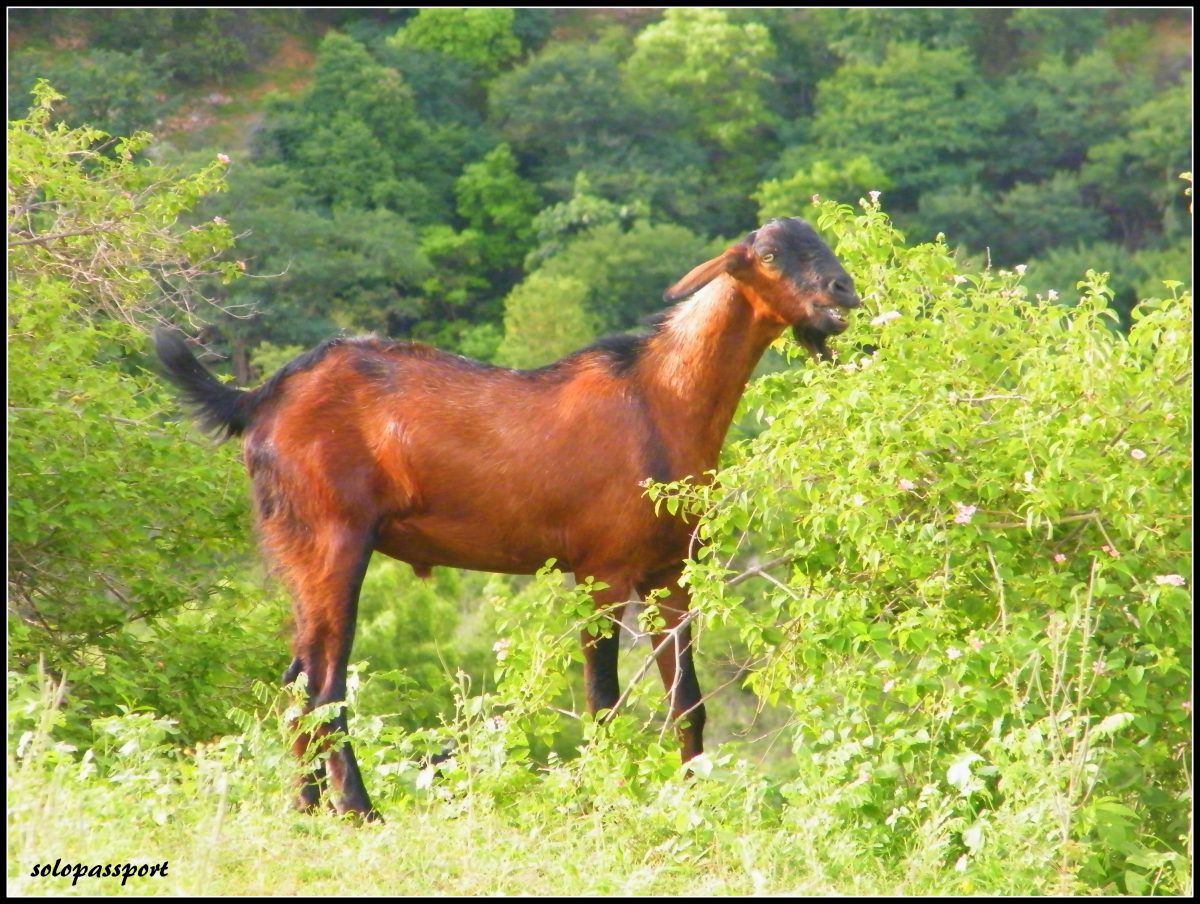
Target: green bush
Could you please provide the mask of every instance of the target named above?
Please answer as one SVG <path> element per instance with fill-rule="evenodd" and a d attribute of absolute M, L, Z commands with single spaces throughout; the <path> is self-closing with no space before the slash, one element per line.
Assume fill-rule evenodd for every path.
<path fill-rule="evenodd" d="M 734 449 L 712 488 L 677 487 L 664 501 L 693 507 L 711 544 L 688 573 L 698 604 L 708 619 L 738 625 L 751 653 L 766 663 L 747 680 L 758 694 L 794 713 L 794 777 L 783 793 L 804 814 L 814 798 L 873 850 L 897 852 L 937 844 L 941 859 L 1020 887 L 1061 892 L 1084 887 L 1132 892 L 1170 886 L 1188 845 L 1191 624 L 1191 296 L 1184 293 L 1138 306 L 1129 336 L 1110 328 L 1109 292 L 1095 273 L 1073 309 L 1033 301 L 1014 272 L 961 273 L 943 244 L 904 247 L 876 203 L 861 212 L 825 204 L 821 224 L 839 237 L 837 251 L 868 301 L 855 335 L 878 349 L 868 356 L 843 338 L 838 366 L 784 370 L 754 383 L 744 402 L 766 429 Z M 766 618 L 744 606 L 751 585 L 728 586 L 725 566 L 748 531 L 764 558 L 790 562 L 763 592 Z M 992 825 L 1025 819 L 1027 835 L 994 833 Z"/>
<path fill-rule="evenodd" d="M 244 482 L 232 448 L 218 453 L 178 421 L 178 406 L 161 379 L 145 371 L 146 336 L 138 325 L 200 303 L 195 281 L 223 272 L 211 259 L 232 241 L 227 227 L 214 223 L 188 228 L 178 220 L 202 195 L 222 188 L 224 165 L 218 161 L 186 178 L 131 160 L 149 136 L 114 142 L 111 156 L 92 149 L 109 138 L 94 129 L 50 125 L 54 93 L 42 84 L 31 116 L 9 125 L 9 634 L 10 666 L 27 671 L 39 664 L 63 678 L 76 705 L 68 731 L 86 737 L 91 719 L 127 708 L 147 708 L 178 721 L 183 738 L 201 737 L 227 726 L 225 711 L 253 678 L 278 669 L 282 655 L 273 655 L 280 609 L 253 605 L 262 590 L 245 573 L 249 518 Z"/>

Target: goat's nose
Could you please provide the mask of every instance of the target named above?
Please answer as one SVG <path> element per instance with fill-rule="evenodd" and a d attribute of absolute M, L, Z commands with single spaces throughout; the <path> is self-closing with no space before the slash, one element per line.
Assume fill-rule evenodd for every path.
<path fill-rule="evenodd" d="M 827 290 L 837 304 L 847 308 L 855 308 L 861 306 L 861 300 L 855 291 L 853 283 L 849 278 L 838 277 L 831 280 L 827 286 Z"/>

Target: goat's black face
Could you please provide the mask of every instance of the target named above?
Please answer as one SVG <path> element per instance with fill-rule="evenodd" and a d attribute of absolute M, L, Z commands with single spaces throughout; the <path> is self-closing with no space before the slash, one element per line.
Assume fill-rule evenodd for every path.
<path fill-rule="evenodd" d="M 775 219 L 749 235 L 742 244 L 750 249 L 753 272 L 746 281 L 753 285 L 762 301 L 778 316 L 792 326 L 794 338 L 821 359 L 829 355 L 827 339 L 845 331 L 849 325 L 846 310 L 862 306 L 862 302 L 855 290 L 854 282 L 830 249 L 809 224 L 798 218 Z"/>
<path fill-rule="evenodd" d="M 784 218 L 771 221 L 716 258 L 698 265 L 664 293 L 665 301 L 676 302 L 697 291 L 719 276 L 727 274 L 733 278 L 759 315 L 779 325 L 790 325 L 797 340 L 821 359 L 829 357 L 827 339 L 846 330 L 849 325 L 845 310 L 862 306 L 853 281 L 831 250 L 806 221 L 796 218 Z"/>

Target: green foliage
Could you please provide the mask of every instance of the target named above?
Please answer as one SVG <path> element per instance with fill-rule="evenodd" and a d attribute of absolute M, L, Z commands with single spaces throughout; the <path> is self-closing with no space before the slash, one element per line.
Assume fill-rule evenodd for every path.
<path fill-rule="evenodd" d="M 229 229 L 217 224 L 188 228 L 178 220 L 202 195 L 222 188 L 224 166 L 217 162 L 188 177 L 130 161 L 148 136 L 116 141 L 111 156 L 91 149 L 107 137 L 93 129 L 50 125 L 55 93 L 43 84 L 29 118 L 9 122 L 9 274 L 10 664 L 24 670 L 43 662 L 81 701 L 63 732 L 76 739 L 86 735 L 91 718 L 125 707 L 149 709 L 177 720 L 181 738 L 194 739 L 219 728 L 239 680 L 273 670 L 267 653 L 278 616 L 245 605 L 259 590 L 248 578 L 222 577 L 249 543 L 243 482 L 232 454 L 217 455 L 164 416 L 177 407 L 158 379 L 144 371 L 145 336 L 134 324 L 169 312 L 181 317 L 198 302 L 195 281 L 219 273 L 210 258 L 230 243 Z"/>
<path fill-rule="evenodd" d="M 972 11 L 963 9 L 853 8 L 849 9 L 827 9 L 818 11 L 817 20 L 825 32 L 830 48 L 847 61 L 879 64 L 886 58 L 890 45 L 897 43 L 913 43 L 931 49 L 969 48 L 979 38 L 981 27 L 979 19 Z"/>
<path fill-rule="evenodd" d="M 328 214 L 297 203 L 296 194 L 302 190 L 285 167 L 237 166 L 231 175 L 232 197 L 219 208 L 240 237 L 238 255 L 254 278 L 240 281 L 224 290 L 226 306 L 236 314 L 223 320 L 222 330 L 235 347 L 249 348 L 266 339 L 277 344 L 308 346 L 323 340 L 339 328 L 395 330 L 418 321 L 426 309 L 419 290 L 431 267 L 421 251 L 415 229 L 399 215 L 387 209 L 362 210 L 346 206 Z"/>
<path fill-rule="evenodd" d="M 417 13 L 393 39 L 394 44 L 438 52 L 472 64 L 488 75 L 493 74 L 520 54 L 521 43 L 513 32 L 515 17 L 512 8 L 426 8 Z"/>
<path fill-rule="evenodd" d="M 840 366 L 783 371 L 755 383 L 745 401 L 766 429 L 734 450 L 713 488 L 674 488 L 698 515 L 712 545 L 687 576 L 706 618 L 735 625 L 764 666 L 747 679 L 760 695 L 793 709 L 795 777 L 782 791 L 790 803 L 820 798 L 866 849 L 899 852 L 936 841 L 941 862 L 995 877 L 989 886 L 1065 891 L 1075 888 L 1145 889 L 1187 850 L 1190 666 L 1191 295 L 1141 304 L 1128 337 L 1111 329 L 1110 291 L 1093 272 L 1073 309 L 1031 303 L 1018 275 L 1008 271 L 963 274 L 942 244 L 905 248 L 875 204 L 861 212 L 827 205 L 821 223 L 839 237 L 836 250 L 879 316 L 859 329 L 878 350 L 871 358 L 844 351 Z M 722 567 L 751 530 L 762 558 L 791 562 L 751 610 L 743 584 L 731 588 Z M 993 831 L 1019 813 L 1027 822 L 1023 837 Z"/>
<path fill-rule="evenodd" d="M 526 368 L 545 365 L 587 344 L 596 336 L 595 318 L 588 311 L 588 286 L 582 279 L 540 271 L 536 271 L 511 291 L 505 302 L 504 338 L 497 352 L 497 361 L 508 366 Z"/>
<path fill-rule="evenodd" d="M 536 237 L 537 247 L 526 259 L 526 267 L 532 267 L 563 250 L 567 241 L 573 236 L 592 228 L 616 223 L 625 230 L 637 219 L 644 219 L 648 213 L 646 204 L 619 204 L 592 193 L 591 182 L 585 171 L 576 174 L 574 191 L 570 199 L 551 206 L 538 213 L 532 224 Z"/>
<path fill-rule="evenodd" d="M 92 23 L 94 39 L 98 46 L 112 48 L 119 51 L 161 54 L 163 65 L 175 79 L 187 83 L 227 80 L 270 53 L 277 40 L 276 26 L 290 24 L 292 16 L 285 10 L 178 9 L 108 9 Z"/>
<path fill-rule="evenodd" d="M 1191 218 L 1178 184 L 1179 174 L 1191 165 L 1191 94 L 1189 85 L 1181 83 L 1167 88 L 1124 114 L 1124 133 L 1090 147 L 1082 171 L 1083 179 L 1099 197 L 1101 206 L 1108 211 L 1124 236 L 1135 236 L 1140 240 L 1160 232 L 1169 238 L 1190 236 Z"/>
<path fill-rule="evenodd" d="M 690 128 L 727 151 L 745 151 L 743 144 L 773 119 L 763 101 L 763 92 L 770 79 L 769 67 L 775 52 L 768 29 L 756 23 L 733 24 L 722 10 L 698 8 L 669 8 L 661 21 L 644 29 L 636 38 L 634 52 L 625 63 L 624 74 L 632 92 L 650 99 L 660 95 L 681 103 Z"/>
<path fill-rule="evenodd" d="M 475 234 L 481 260 L 487 269 L 503 271 L 517 268 L 530 248 L 533 236 L 532 221 L 540 206 L 536 189 L 519 176 L 515 159 L 508 145 L 500 143 L 480 161 L 469 165 L 455 185 L 459 214 Z"/>
<path fill-rule="evenodd" d="M 480 597 L 492 598 L 512 592 L 502 578 L 437 568 L 432 579 L 418 579 L 407 565 L 381 558 L 369 570 L 360 599 L 354 657 L 370 662 L 371 682 L 363 687 L 358 705 L 367 713 L 396 713 L 396 723 L 411 731 L 436 726 L 441 716 L 454 710 L 455 673 L 468 674 L 475 688 L 480 690 L 485 676 L 489 674 L 493 662 L 490 608 L 475 601 Z"/>
<path fill-rule="evenodd" d="M 811 138 L 824 159 L 864 155 L 895 181 L 898 203 L 909 204 L 923 191 L 969 183 L 978 171 L 975 161 L 992 142 L 1000 124 L 998 112 L 969 54 L 962 49 L 932 50 L 912 44 L 892 44 L 882 62 L 849 62 L 820 84 Z"/>
<path fill-rule="evenodd" d="M 1046 249 L 1060 244 L 1064 236 L 1076 236 L 1081 244 L 1094 242 L 1103 237 L 1104 223 L 1096 217 L 1094 208 L 1086 202 L 1080 179 L 1073 173 L 1060 171 L 1047 180 L 1036 183 L 1019 183 L 995 201 L 995 213 L 1001 222 L 997 238 L 1004 237 L 992 247 L 993 260 L 1000 264 L 1009 265 L 1023 262 Z"/>
<path fill-rule="evenodd" d="M 1018 45 L 1024 54 L 1035 57 L 1063 58 L 1072 61 L 1095 46 L 1104 31 L 1104 9 L 1074 9 L 1021 8 L 1013 10 L 1006 24 L 1018 37 Z"/>
<path fill-rule="evenodd" d="M 57 114 L 61 119 L 86 124 L 111 134 L 128 135 L 153 126 L 170 108 L 166 100 L 166 80 L 156 65 L 146 59 L 142 51 L 124 52 L 114 50 L 94 49 L 87 52 L 64 55 L 60 52 L 22 50 L 9 57 L 8 104 L 10 118 L 27 108 L 30 94 L 40 78 L 58 87 L 70 101 L 58 105 Z"/>
<path fill-rule="evenodd" d="M 627 232 L 615 223 L 596 227 L 581 234 L 566 245 L 562 251 L 544 262 L 537 272 L 554 277 L 577 280 L 586 288 L 586 310 L 596 317 L 604 330 L 626 329 L 663 307 L 662 293 L 692 267 L 709 257 L 717 250 L 712 243 L 680 226 L 637 221 Z"/>
<path fill-rule="evenodd" d="M 892 187 L 892 181 L 864 155 L 833 162 L 818 159 L 806 167 L 799 168 L 788 178 L 769 180 L 761 184 L 754 197 L 759 204 L 758 219 L 762 221 L 777 217 L 799 216 L 815 221 L 814 196 L 835 202 L 850 203 L 865 197 L 872 191 L 886 191 Z"/>

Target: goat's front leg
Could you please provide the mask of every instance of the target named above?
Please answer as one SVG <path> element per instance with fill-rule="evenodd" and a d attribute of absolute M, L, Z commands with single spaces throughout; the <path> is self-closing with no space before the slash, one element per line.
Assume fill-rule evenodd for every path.
<path fill-rule="evenodd" d="M 653 635 L 652 641 L 657 652 L 657 664 L 669 699 L 672 718 L 677 722 L 682 748 L 682 760 L 686 762 L 703 752 L 703 733 L 706 717 L 703 699 L 694 666 L 691 624 L 685 621 L 690 605 L 690 592 L 678 583 L 682 570 L 682 565 L 659 572 L 637 587 L 644 599 L 654 590 L 666 590 L 668 594 L 657 602 L 666 623 L 664 631 Z"/>
<path fill-rule="evenodd" d="M 627 602 L 633 594 L 633 585 L 631 581 L 597 577 L 610 585 L 606 588 L 592 593 L 597 610 L 607 611 L 608 619 L 599 635 L 593 635 L 585 629 L 580 633 L 585 663 L 585 687 L 589 712 L 596 714 L 606 710 L 611 711 L 620 697 L 618 663 L 621 620 Z"/>

